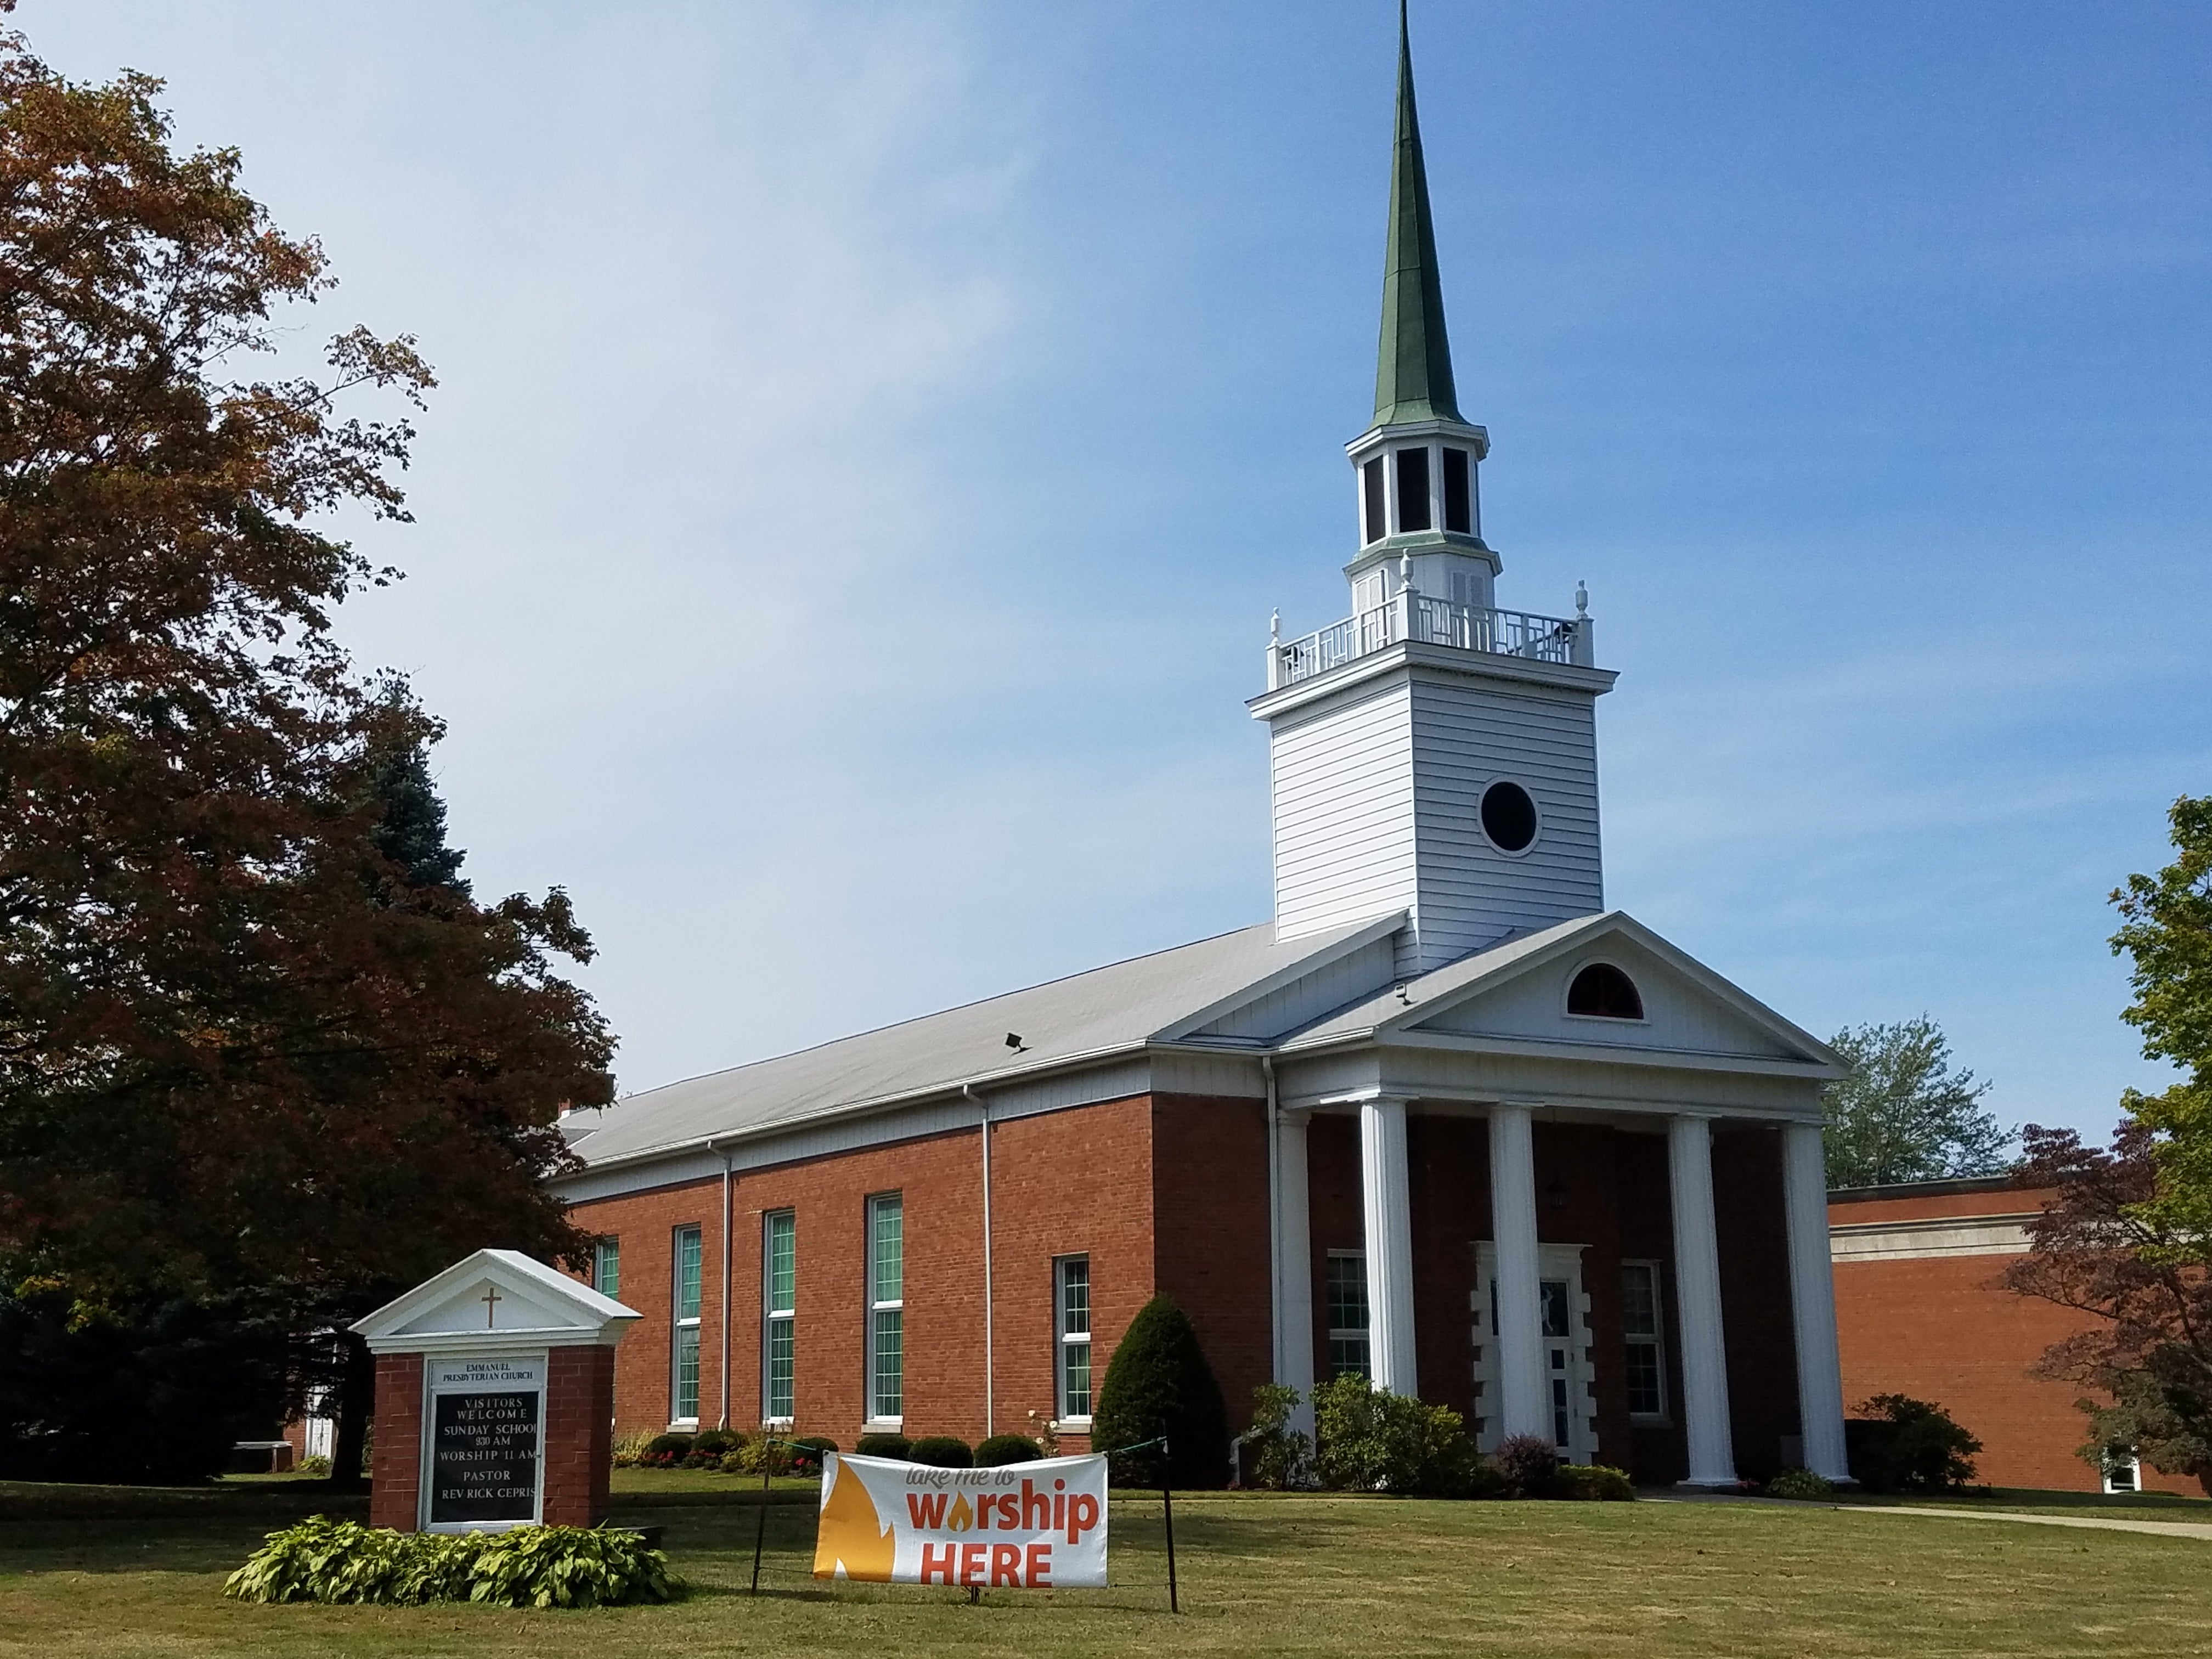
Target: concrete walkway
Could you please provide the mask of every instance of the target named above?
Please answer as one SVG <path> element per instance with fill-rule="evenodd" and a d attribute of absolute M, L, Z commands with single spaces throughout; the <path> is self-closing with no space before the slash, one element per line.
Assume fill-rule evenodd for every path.
<path fill-rule="evenodd" d="M 1838 1512 L 1872 1515 L 1961 1518 L 2129 1532 L 2164 1536 L 2212 1540 L 2212 1523 L 2192 1522 L 2170 1522 L 2102 1516 L 2014 1513 L 1998 1510 L 1914 1506 L 1834 1505 Z"/>

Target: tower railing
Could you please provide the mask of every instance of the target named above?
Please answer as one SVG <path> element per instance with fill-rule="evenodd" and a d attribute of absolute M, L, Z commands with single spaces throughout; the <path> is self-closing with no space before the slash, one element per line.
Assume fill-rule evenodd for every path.
<path fill-rule="evenodd" d="M 1382 604 L 1293 641 L 1270 643 L 1269 690 L 1275 690 L 1322 675 L 1346 664 L 1406 641 L 1560 665 L 1594 666 L 1589 617 L 1561 618 L 1518 611 L 1477 608 L 1431 598 L 1409 586 Z"/>

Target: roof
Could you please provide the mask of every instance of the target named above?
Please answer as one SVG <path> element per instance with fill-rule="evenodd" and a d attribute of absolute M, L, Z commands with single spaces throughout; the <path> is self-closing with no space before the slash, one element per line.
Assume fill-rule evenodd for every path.
<path fill-rule="evenodd" d="M 1192 1023 L 1194 1017 L 1246 994 L 1256 995 L 1379 929 L 1372 920 L 1280 943 L 1271 921 L 783 1055 L 663 1086 L 564 1120 L 574 1149 L 591 1166 L 633 1158 L 786 1127 L 832 1114 L 860 1110 L 1132 1051 Z M 1010 1033 L 1023 1039 L 1018 1054 L 1007 1048 Z M 1378 925 L 1384 932 L 1398 924 L 1395 915 Z"/>
<path fill-rule="evenodd" d="M 1377 427 L 1429 419 L 1461 420 L 1449 355 L 1431 206 L 1418 122 L 1407 19 L 1401 0 L 1399 81 L 1383 300 L 1374 423 Z"/>
<path fill-rule="evenodd" d="M 521 1253 L 501 1248 L 477 1250 L 358 1321 L 350 1327 L 376 1352 L 513 1352 L 577 1343 L 612 1344 L 624 1326 L 641 1316 L 637 1311 Z"/>

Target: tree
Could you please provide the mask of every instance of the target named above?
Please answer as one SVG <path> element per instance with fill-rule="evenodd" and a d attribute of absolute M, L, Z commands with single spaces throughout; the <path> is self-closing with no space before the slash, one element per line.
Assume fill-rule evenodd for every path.
<path fill-rule="evenodd" d="M 1123 1484 L 1216 1488 L 1227 1480 L 1230 1439 L 1224 1400 L 1190 1320 L 1170 1297 L 1159 1294 L 1141 1308 L 1115 1351 L 1100 1389 L 1091 1442 L 1102 1450 L 1115 1451 L 1166 1438 L 1166 1457 L 1154 1445 L 1114 1458 L 1114 1475 Z"/>
<path fill-rule="evenodd" d="M 2117 1127 L 2109 1151 L 2085 1145 L 2072 1129 L 2026 1128 L 2022 1185 L 2055 1188 L 2054 1198 L 2029 1228 L 2031 1250 L 2008 1267 L 2006 1287 L 2092 1316 L 2092 1324 L 2050 1347 L 2037 1363 L 2037 1374 L 2097 1391 L 2076 1401 L 2090 1420 L 2081 1456 L 2100 1466 L 2112 1446 L 2132 1447 L 2143 1460 L 2166 1473 L 2195 1475 L 2212 1494 L 2212 1276 L 2208 1276 L 2206 1237 L 2166 1220 L 2159 1199 L 2160 1171 L 2154 1131 L 2132 1119 Z"/>
<path fill-rule="evenodd" d="M 478 903 L 459 879 L 422 757 L 439 730 L 398 681 L 363 678 L 331 636 L 331 612 L 351 592 L 392 576 L 323 527 L 337 510 L 402 521 L 410 422 L 348 412 L 364 396 L 419 404 L 434 380 L 410 341 L 352 327 L 330 340 L 320 371 L 252 379 L 244 371 L 284 343 L 277 316 L 332 286 L 317 245 L 283 234 L 240 186 L 235 151 L 172 152 L 156 80 L 131 73 L 106 86 L 69 83 L 0 33 L 0 1259 L 9 1281 L 52 1282 L 87 1305 L 125 1310 L 158 1294 L 283 1306 L 295 1330 L 331 1326 L 482 1243 L 576 1257 L 585 1246 L 542 1179 L 569 1165 L 557 1109 L 610 1100 L 611 1038 L 587 996 L 554 969 L 592 951 L 563 892 Z"/>
<path fill-rule="evenodd" d="M 1850 1068 L 1847 1075 L 1827 1087 L 1825 1140 L 1828 1183 L 1838 1188 L 1993 1174 L 2004 1168 L 2004 1153 L 2014 1137 L 1978 1104 L 1990 1085 L 1967 1071 L 1952 1072 L 1948 1043 L 1935 1021 L 1925 1016 L 1890 1024 L 1872 1024 L 1841 1030 L 1830 1042 Z"/>
<path fill-rule="evenodd" d="M 2180 798 L 2168 814 L 2177 858 L 2154 877 L 2135 874 L 2111 896 L 2124 918 L 2112 946 L 2131 956 L 2134 1001 L 2122 1016 L 2144 1033 L 2144 1054 L 2183 1066 L 2185 1078 L 2156 1096 L 2130 1090 L 2123 1097 L 2124 1118 L 2108 1151 L 2086 1146 L 2072 1131 L 2028 1128 L 2023 1179 L 2056 1188 L 2056 1198 L 2031 1231 L 2031 1249 L 2006 1274 L 2009 1287 L 2094 1316 L 2094 1324 L 2048 1350 L 2039 1364 L 2042 1374 L 2090 1387 L 2112 1402 L 2083 1397 L 2090 1432 L 2081 1455 L 2101 1464 L 2111 1447 L 2127 1446 L 2164 1473 L 2192 1474 L 2212 1493 L 2212 798 Z"/>
<path fill-rule="evenodd" d="M 2132 957 L 2131 988 L 2136 999 L 2122 1017 L 2142 1032 L 2145 1057 L 2167 1060 L 2184 1070 L 2185 1078 L 2155 1096 L 2128 1090 L 2121 1103 L 2129 1118 L 2154 1132 L 2154 1157 L 2160 1176 L 2155 1193 L 2145 1200 L 2147 1218 L 2177 1240 L 2212 1239 L 2212 798 L 2184 797 L 2170 808 L 2169 821 L 2177 858 L 2154 877 L 2135 874 L 2111 896 L 2125 921 L 2111 941 L 2114 951 Z"/>

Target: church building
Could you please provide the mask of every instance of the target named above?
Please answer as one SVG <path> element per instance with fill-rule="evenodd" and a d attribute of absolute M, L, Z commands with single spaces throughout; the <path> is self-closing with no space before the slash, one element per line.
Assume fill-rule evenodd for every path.
<path fill-rule="evenodd" d="M 1257 1383 L 1311 1384 L 1345 1371 L 1463 1413 L 1481 1445 L 1538 1432 L 1572 1461 L 1623 1466 L 1640 1482 L 1724 1486 L 1798 1464 L 1844 1478 L 1843 1416 L 1821 1144 L 1821 1086 L 1838 1069 L 1822 1043 L 1604 900 L 1595 715 L 1611 685 L 1581 591 L 1571 617 L 1498 608 L 1501 556 L 1485 538 L 1479 477 L 1490 441 L 1457 399 L 1403 23 L 1375 417 L 1349 447 L 1352 543 L 1345 618 L 1267 646 L 1263 687 L 1248 706 L 1270 738 L 1275 911 L 1258 925 L 809 1049 L 659 1088 L 565 1120 L 583 1168 L 559 1185 L 599 1246 L 599 1286 L 644 1314 L 617 1352 L 617 1431 L 769 1424 L 825 1435 L 1030 1432 L 1048 1419 L 1079 1450 L 1113 1347 L 1139 1307 L 1164 1291 L 1188 1313 L 1240 1427 Z"/>

